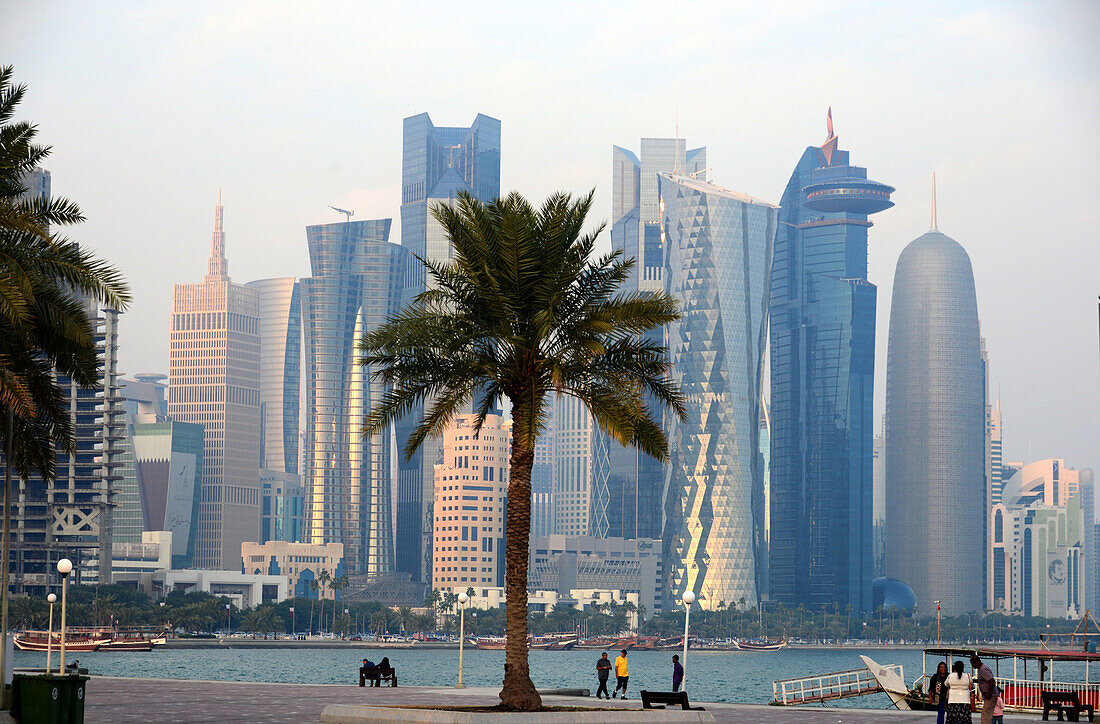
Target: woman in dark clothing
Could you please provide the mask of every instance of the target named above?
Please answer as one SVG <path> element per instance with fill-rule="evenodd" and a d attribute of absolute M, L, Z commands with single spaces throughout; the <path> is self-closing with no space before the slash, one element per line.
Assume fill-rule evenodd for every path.
<path fill-rule="evenodd" d="M 946 662 L 940 662 L 938 666 L 935 674 L 930 677 L 929 684 L 929 704 L 936 707 L 938 712 L 937 719 L 937 724 L 944 724 L 947 697 L 945 684 L 948 674 L 948 668 Z"/>

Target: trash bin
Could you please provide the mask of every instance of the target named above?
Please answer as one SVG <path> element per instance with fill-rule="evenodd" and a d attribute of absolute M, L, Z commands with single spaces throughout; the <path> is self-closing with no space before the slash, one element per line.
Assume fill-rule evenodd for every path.
<path fill-rule="evenodd" d="M 83 724 L 84 718 L 85 684 L 89 677 L 76 674 L 70 675 L 44 674 L 18 674 L 13 677 L 12 715 L 23 724 Z"/>

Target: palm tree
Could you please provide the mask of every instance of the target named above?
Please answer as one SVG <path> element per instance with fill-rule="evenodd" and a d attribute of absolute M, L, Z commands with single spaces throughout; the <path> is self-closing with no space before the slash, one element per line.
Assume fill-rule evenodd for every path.
<path fill-rule="evenodd" d="M 348 574 L 344 573 L 337 577 L 329 579 L 330 585 L 334 592 L 333 617 L 333 623 L 332 630 L 335 634 L 336 626 L 337 604 L 338 594 L 349 585 L 349 579 Z"/>
<path fill-rule="evenodd" d="M 532 711 L 542 703 L 530 678 L 527 654 L 527 576 L 531 505 L 531 474 L 536 440 L 546 427 L 550 395 L 571 395 L 582 401 L 602 429 L 623 445 L 634 445 L 659 460 L 667 459 L 667 440 L 647 408 L 646 397 L 685 416 L 684 398 L 669 377 L 665 347 L 646 338 L 645 333 L 680 318 L 676 301 L 662 292 L 619 294 L 617 290 L 629 277 L 633 264 L 614 253 L 593 259 L 595 241 L 602 228 L 582 232 L 594 193 L 575 200 L 567 193 L 555 193 L 537 210 L 516 192 L 485 206 L 469 194 L 460 194 L 454 206 L 438 205 L 432 210 L 454 248 L 453 262 L 422 260 L 432 279 L 432 287 L 362 342 L 360 364 L 370 369 L 373 378 L 393 386 L 365 421 L 363 434 L 375 435 L 422 403 L 429 408 L 406 442 L 405 453 L 410 457 L 428 437 L 437 437 L 463 407 L 476 399 L 476 433 L 487 415 L 505 396 L 511 403 L 513 425 L 506 527 L 507 650 L 501 704 L 505 709 Z"/>
<path fill-rule="evenodd" d="M 319 633 L 323 633 L 324 614 L 323 614 L 325 590 L 326 585 L 332 581 L 332 577 L 326 569 L 322 569 L 318 575 L 317 580 L 318 587 L 320 591 L 320 610 L 318 618 L 319 622 Z"/>
<path fill-rule="evenodd" d="M 12 86 L 12 66 L 0 67 L 0 436 L 5 442 L 4 506 L 0 554 L 0 667 L 5 667 L 8 620 L 8 564 L 10 556 L 10 497 L 12 468 L 25 478 L 36 472 L 46 481 L 55 479 L 57 450 L 74 451 L 74 439 L 65 396 L 53 372 L 70 377 L 80 388 L 93 389 L 101 381 L 93 330 L 83 305 L 86 296 L 122 311 L 131 300 L 121 273 L 63 236 L 50 232 L 50 225 L 65 226 L 84 221 L 77 205 L 63 198 L 27 198 L 26 176 L 49 155 L 50 147 L 34 144 L 38 128 L 29 122 L 11 122 L 16 109 L 26 92 L 25 85 Z"/>
<path fill-rule="evenodd" d="M 312 637 L 312 624 L 315 599 L 311 596 L 310 620 L 309 629 L 309 636 Z M 320 585 L 316 579 L 311 579 L 309 582 L 309 589 L 314 592 L 319 591 Z"/>

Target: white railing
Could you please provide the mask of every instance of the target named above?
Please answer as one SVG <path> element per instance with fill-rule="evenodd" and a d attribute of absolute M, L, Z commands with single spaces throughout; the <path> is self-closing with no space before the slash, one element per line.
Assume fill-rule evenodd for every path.
<path fill-rule="evenodd" d="M 1077 692 L 1080 704 L 1091 704 L 1100 711 L 1100 683 L 1044 681 L 1040 682 L 1033 679 L 1016 679 L 1009 677 L 996 677 L 997 684 L 1001 687 L 1006 711 L 1043 712 L 1042 692 Z M 982 706 L 982 698 L 976 682 L 974 688 L 974 701 L 979 710 Z M 924 693 L 927 697 L 928 674 L 918 678 L 918 682 L 923 682 Z"/>
<path fill-rule="evenodd" d="M 773 681 L 773 697 L 776 704 L 793 705 L 875 694 L 884 691 L 868 669 L 863 668 L 820 675 L 783 680 Z M 892 670 L 904 679 L 902 665 L 889 665 L 882 668 Z"/>

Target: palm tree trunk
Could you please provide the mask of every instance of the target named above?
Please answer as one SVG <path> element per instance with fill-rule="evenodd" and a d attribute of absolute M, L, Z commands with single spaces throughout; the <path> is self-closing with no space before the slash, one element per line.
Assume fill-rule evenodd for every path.
<path fill-rule="evenodd" d="M 530 677 L 528 657 L 527 596 L 529 541 L 531 521 L 531 474 L 534 457 L 533 444 L 528 444 L 529 436 L 521 433 L 513 435 L 506 516 L 505 540 L 506 652 L 505 674 L 500 698 L 502 708 L 521 711 L 538 711 L 542 705 L 541 699 Z M 527 417 L 520 411 L 513 411 L 514 424 Z"/>

